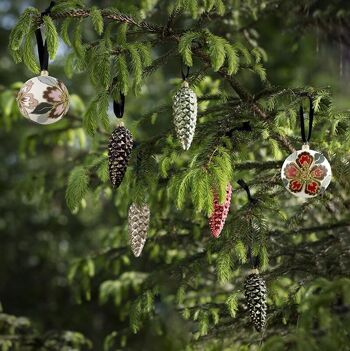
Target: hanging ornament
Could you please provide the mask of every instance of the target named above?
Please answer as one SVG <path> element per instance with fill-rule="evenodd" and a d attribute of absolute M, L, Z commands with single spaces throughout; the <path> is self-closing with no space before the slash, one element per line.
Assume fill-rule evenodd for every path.
<path fill-rule="evenodd" d="M 228 184 L 226 190 L 226 197 L 224 203 L 222 204 L 219 203 L 219 198 L 217 193 L 214 193 L 214 210 L 212 215 L 209 219 L 209 224 L 211 231 L 212 235 L 217 239 L 220 235 L 223 228 L 229 211 L 231 200 L 232 191 L 232 187 L 231 184 Z"/>
<path fill-rule="evenodd" d="M 259 271 L 255 267 L 247 277 L 244 284 L 244 292 L 251 320 L 253 324 L 257 331 L 261 331 L 265 327 L 266 321 L 266 314 L 267 310 L 266 299 L 266 285 L 264 279 L 259 275 Z"/>
<path fill-rule="evenodd" d="M 128 222 L 129 242 L 133 253 L 136 257 L 140 256 L 146 241 L 149 224 L 150 216 L 150 210 L 147 204 L 142 205 L 138 205 L 134 203 L 129 207 L 128 216 Z"/>
<path fill-rule="evenodd" d="M 66 87 L 62 82 L 51 76 L 49 77 L 48 68 L 49 57 L 46 40 L 44 44 L 40 28 L 37 28 L 36 34 L 38 50 L 41 72 L 40 76 L 32 78 L 25 82 L 23 86 L 20 90 L 17 96 L 17 103 L 20 111 L 23 116 L 39 124 L 48 125 L 58 121 L 68 112 L 69 106 L 69 95 Z M 50 5 L 50 8 L 44 12 L 46 15 L 50 12 L 52 5 Z"/>
<path fill-rule="evenodd" d="M 196 126 L 197 116 L 197 98 L 195 92 L 190 88 L 188 83 L 186 80 L 189 74 L 189 66 L 188 68 L 186 77 L 182 72 L 183 78 L 183 82 L 181 87 L 176 94 L 173 99 L 173 111 L 174 123 L 176 134 L 184 150 L 188 150 L 190 147 L 193 139 Z"/>
<path fill-rule="evenodd" d="M 311 136 L 314 112 L 312 99 L 309 97 L 310 102 L 309 125 L 308 135 L 306 138 L 303 107 L 300 105 L 300 118 L 302 139 L 304 143 L 301 150 L 296 151 L 289 155 L 283 164 L 281 171 L 281 177 L 284 185 L 289 192 L 298 197 L 305 198 L 311 198 L 323 193 L 330 183 L 332 175 L 331 167 L 328 161 L 322 153 L 310 149 L 309 144 Z"/>
<path fill-rule="evenodd" d="M 133 141 L 131 133 L 128 129 L 123 126 L 118 126 L 112 133 L 109 143 L 108 148 L 109 168 L 109 172 L 110 180 L 114 188 L 118 188 L 122 181 L 126 171 L 128 162 L 130 158 L 133 145 Z"/>

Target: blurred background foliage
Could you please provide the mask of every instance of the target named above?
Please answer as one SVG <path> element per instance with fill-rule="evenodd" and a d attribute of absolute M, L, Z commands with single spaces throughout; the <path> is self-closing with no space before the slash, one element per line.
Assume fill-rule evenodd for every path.
<path fill-rule="evenodd" d="M 134 259 L 125 247 L 127 240 L 126 214 L 129 203 L 125 199 L 128 189 L 120 189 L 120 196 L 113 196 L 110 187 L 101 187 L 96 179 L 95 191 L 89 192 L 76 211 L 71 212 L 66 204 L 65 197 L 68 176 L 72 168 L 103 152 L 106 144 L 91 147 L 94 143 L 82 129 L 81 119 L 96 91 L 86 74 L 78 73 L 68 78 L 65 74 L 65 60 L 70 49 L 61 41 L 56 59 L 50 66 L 50 74 L 64 81 L 71 93 L 71 120 L 66 119 L 54 126 L 38 126 L 20 117 L 15 101 L 16 92 L 24 81 L 33 76 L 23 64 L 14 64 L 7 50 L 9 34 L 21 13 L 30 5 L 42 10 L 48 6 L 47 1 L 1 0 L 0 5 L 0 165 L 0 232 L 1 244 L 0 267 L 0 298 L 3 312 L 0 319 L 0 335 L 14 335 L 0 340 L 3 350 L 36 349 L 89 349 L 93 343 L 95 350 L 121 349 L 126 342 L 122 331 L 118 346 L 114 345 L 115 333 L 129 328 L 129 309 L 123 308 L 143 291 L 139 288 L 149 272 L 164 260 L 170 263 L 186 255 L 182 249 L 172 246 L 161 258 L 157 258 L 163 247 L 161 241 L 149 242 L 148 259 L 141 261 Z M 292 9 L 298 6 L 303 7 L 303 1 L 287 1 L 279 8 L 281 1 L 233 1 L 227 6 L 232 10 L 231 17 L 215 28 L 215 33 L 236 40 L 229 28 L 239 23 L 241 33 L 251 45 L 258 45 L 263 51 L 263 62 L 270 83 L 281 88 L 313 86 L 320 88 L 331 88 L 333 109 L 344 110 L 349 108 L 349 47 L 336 26 L 326 20 L 322 28 L 311 23 L 312 16 L 300 16 Z M 312 344 L 308 331 L 315 321 L 309 316 L 319 312 L 335 343 L 322 345 L 327 350 L 348 350 L 349 336 L 343 325 L 350 327 L 349 314 L 345 311 L 341 320 L 336 319 L 326 307 L 319 309 L 320 298 L 344 310 L 344 305 L 334 291 L 343 289 L 342 299 L 349 301 L 349 282 L 341 279 L 330 282 L 320 278 L 309 287 L 301 287 L 289 277 L 283 277 L 273 282 L 270 288 L 275 292 L 272 304 L 283 309 L 293 294 L 285 293 L 295 288 L 295 299 L 299 299 L 298 307 L 288 304 L 285 320 L 296 318 L 293 314 L 298 313 L 302 327 L 295 333 L 287 334 L 287 344 L 276 337 L 269 338 L 263 350 L 284 350 L 286 345 L 305 340 L 306 350 Z M 126 122 L 137 140 L 148 140 L 167 131 L 171 124 L 171 98 L 180 81 L 180 57 L 176 56 L 163 67 L 145 79 L 139 96 L 127 95 Z M 164 301 L 153 301 L 158 320 L 148 322 L 124 349 L 143 350 L 184 350 L 197 327 L 191 321 L 185 321 L 174 309 L 170 292 L 179 288 L 171 280 L 160 288 Z M 87 1 L 87 6 L 95 5 L 101 8 L 115 6 L 122 12 L 149 18 L 155 23 L 165 24 L 164 0 L 105 1 Z M 332 14 L 348 10 L 348 1 L 307 1 L 308 11 Z M 198 83 L 196 90 L 199 96 L 220 94 L 224 89 L 218 76 L 209 75 Z M 238 340 L 228 346 L 218 340 L 207 342 L 204 336 L 202 350 L 249 350 L 250 341 Z M 186 228 L 191 211 L 184 214 L 184 228 L 193 234 L 192 240 L 200 240 L 206 220 L 199 214 L 193 215 L 193 228 Z M 175 220 L 165 215 L 174 210 L 164 206 L 164 212 L 155 218 L 150 230 L 150 236 L 161 233 L 162 222 Z M 263 88 L 263 84 L 244 71 L 240 77 L 242 83 L 256 93 Z M 150 200 L 156 212 L 163 206 L 164 196 L 159 189 L 159 195 Z M 94 41 L 96 35 L 92 27 L 85 25 L 84 32 L 85 41 Z M 166 42 L 154 49 L 153 56 L 157 58 L 169 49 Z M 283 208 L 284 216 L 290 219 L 294 214 L 295 207 Z M 24 341 L 18 349 L 13 347 L 16 334 Z M 199 327 L 201 336 L 205 334 L 205 315 Z M 234 207 L 243 206 L 245 199 L 238 196 Z M 236 297 L 232 296 L 232 315 L 236 314 Z M 183 224 L 179 222 L 173 224 L 175 234 Z M 56 329 L 78 331 L 55 334 Z M 322 285 L 322 294 L 312 295 Z M 106 181 L 106 174 L 100 174 L 99 178 Z M 208 103 L 204 101 L 201 106 L 204 111 Z M 250 15 L 244 16 L 240 11 L 248 11 Z M 141 117 L 145 117 L 145 121 L 137 124 Z M 299 129 L 292 126 L 297 136 Z M 215 308 L 210 318 L 215 319 Z M 228 333 L 234 333 L 231 329 L 223 330 Z M 157 327 L 162 333 L 154 332 Z M 201 303 L 206 304 L 205 296 Z"/>

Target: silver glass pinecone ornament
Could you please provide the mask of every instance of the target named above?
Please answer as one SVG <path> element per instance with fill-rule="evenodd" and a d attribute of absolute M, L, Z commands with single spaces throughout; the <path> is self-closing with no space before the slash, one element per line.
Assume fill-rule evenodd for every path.
<path fill-rule="evenodd" d="M 249 274 L 245 281 L 244 287 L 246 300 L 251 319 L 257 331 L 261 331 L 265 327 L 267 306 L 266 303 L 266 285 L 263 279 L 259 274 L 258 270 L 254 269 L 251 274 Z"/>
<path fill-rule="evenodd" d="M 147 204 L 139 205 L 134 203 L 129 207 L 128 216 L 128 224 L 129 240 L 132 251 L 135 256 L 139 257 L 142 251 L 147 238 L 147 234 L 149 225 L 150 215 L 150 210 Z"/>
<path fill-rule="evenodd" d="M 173 110 L 174 122 L 176 134 L 181 143 L 184 150 L 188 150 L 192 142 L 196 126 L 197 116 L 197 98 L 195 92 L 189 88 L 189 85 L 187 81 L 184 81 L 181 87 L 174 97 L 173 102 Z"/>
<path fill-rule="evenodd" d="M 122 181 L 127 168 L 128 161 L 129 161 L 133 145 L 133 141 L 132 136 L 129 130 L 123 126 L 118 126 L 113 132 L 110 138 L 108 148 L 109 168 L 109 172 L 110 180 L 114 188 L 118 188 Z"/>

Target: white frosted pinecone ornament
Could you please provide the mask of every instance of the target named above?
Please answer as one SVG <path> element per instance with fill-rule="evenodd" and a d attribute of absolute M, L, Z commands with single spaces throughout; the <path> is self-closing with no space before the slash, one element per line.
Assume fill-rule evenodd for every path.
<path fill-rule="evenodd" d="M 133 254 L 138 258 L 141 254 L 147 238 L 150 216 L 150 210 L 147 204 L 139 205 L 134 203 L 129 207 L 128 216 L 128 223 L 129 241 Z"/>
<path fill-rule="evenodd" d="M 189 86 L 188 82 L 184 81 L 181 87 L 175 95 L 173 99 L 173 109 L 174 123 L 176 134 L 184 150 L 188 150 L 190 147 L 193 139 L 196 126 L 197 116 L 197 98 L 195 93 Z"/>
<path fill-rule="evenodd" d="M 265 327 L 266 321 L 266 313 L 267 309 L 266 300 L 266 285 L 264 280 L 259 274 L 258 270 L 254 269 L 247 277 L 244 284 L 244 291 L 247 304 L 251 320 L 253 324 L 257 331 L 261 331 Z"/>

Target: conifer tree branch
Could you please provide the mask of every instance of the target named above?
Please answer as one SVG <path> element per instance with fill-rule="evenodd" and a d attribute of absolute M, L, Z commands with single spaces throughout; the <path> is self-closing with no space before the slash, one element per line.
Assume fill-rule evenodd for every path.
<path fill-rule="evenodd" d="M 121 23 L 126 23 L 147 31 L 153 33 L 160 33 L 163 31 L 163 27 L 143 21 L 138 21 L 131 16 L 126 14 L 121 13 L 115 10 L 106 9 L 101 10 L 101 15 L 106 19 L 112 20 Z M 50 15 L 53 19 L 57 19 L 70 17 L 75 18 L 85 18 L 90 16 L 90 9 L 76 9 L 62 12 L 55 13 Z"/>
<path fill-rule="evenodd" d="M 218 73 L 229 82 L 233 89 L 242 100 L 246 103 L 251 106 L 252 111 L 258 115 L 263 121 L 267 123 L 272 127 L 272 117 L 265 112 L 260 105 L 256 102 L 254 98 L 233 76 L 228 74 L 225 68 L 221 67 L 218 72 Z M 295 149 L 290 142 L 286 137 L 275 132 L 271 131 L 271 136 L 275 139 L 287 150 L 291 152 L 295 152 Z M 193 51 L 195 55 L 202 59 L 206 64 L 210 64 L 210 58 L 201 50 L 196 47 Z"/>

